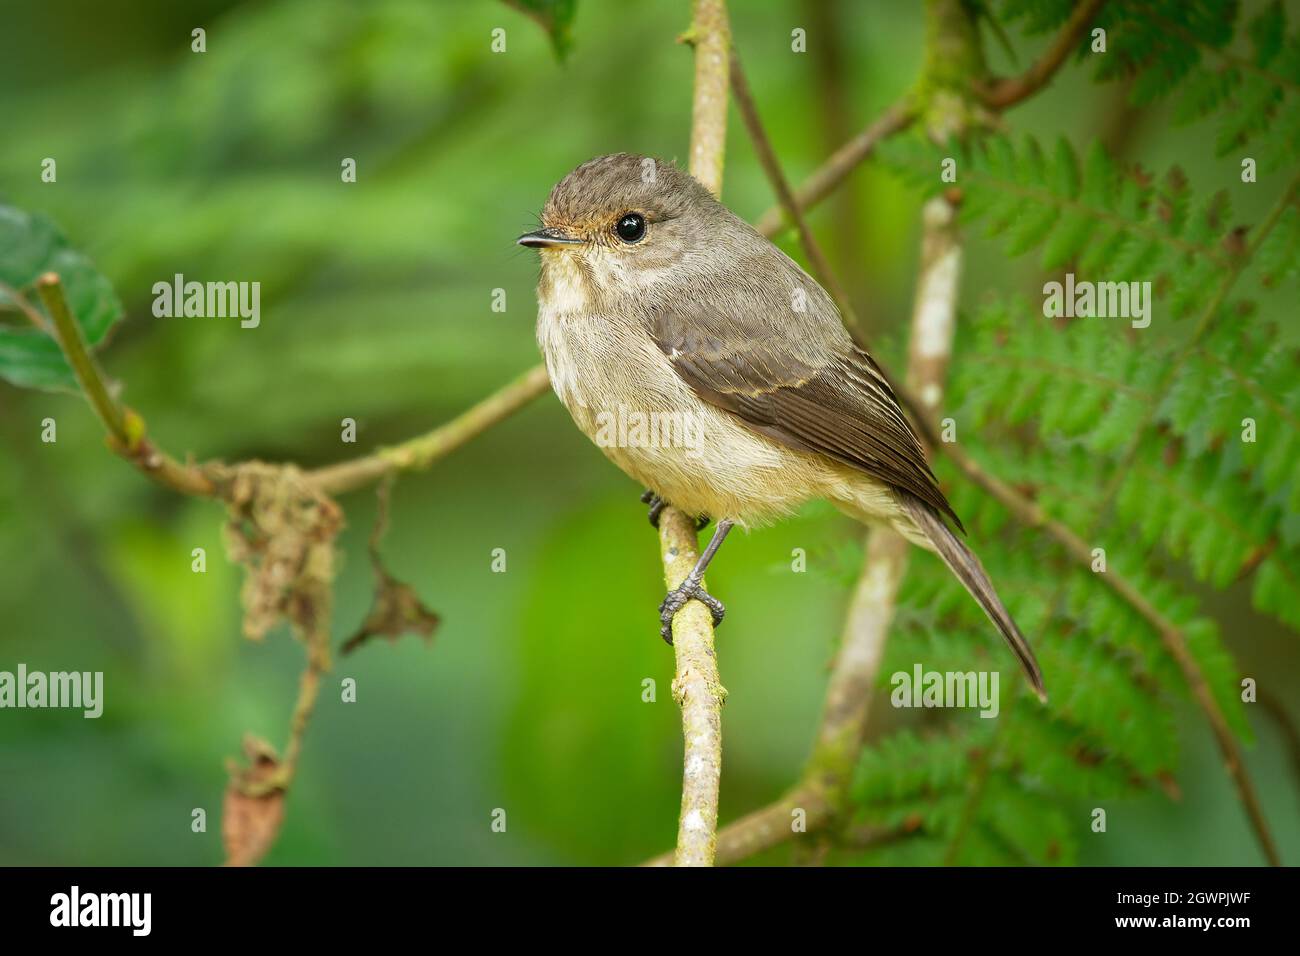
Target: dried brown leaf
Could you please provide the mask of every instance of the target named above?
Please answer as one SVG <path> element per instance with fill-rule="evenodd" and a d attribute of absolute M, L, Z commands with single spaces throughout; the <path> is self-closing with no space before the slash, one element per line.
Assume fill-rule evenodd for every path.
<path fill-rule="evenodd" d="M 251 866 L 259 863 L 273 844 L 284 819 L 284 803 L 285 795 L 282 764 L 271 745 L 248 734 L 242 743 L 247 766 L 241 766 L 233 760 L 228 763 L 230 778 L 224 797 L 222 821 L 222 836 L 227 866 Z"/>

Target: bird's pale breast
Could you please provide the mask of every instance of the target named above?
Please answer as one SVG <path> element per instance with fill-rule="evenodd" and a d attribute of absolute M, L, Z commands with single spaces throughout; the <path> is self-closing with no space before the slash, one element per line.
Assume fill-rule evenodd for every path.
<path fill-rule="evenodd" d="M 580 429 L 624 472 L 677 507 L 693 514 L 737 520 L 743 524 L 762 524 L 791 511 L 810 498 L 827 497 L 860 516 L 894 510 L 886 492 L 862 474 L 823 457 L 783 446 L 748 428 L 730 414 L 701 401 L 671 367 L 667 359 L 636 319 L 583 312 L 576 285 L 567 294 L 541 296 L 537 335 L 554 389 Z"/>

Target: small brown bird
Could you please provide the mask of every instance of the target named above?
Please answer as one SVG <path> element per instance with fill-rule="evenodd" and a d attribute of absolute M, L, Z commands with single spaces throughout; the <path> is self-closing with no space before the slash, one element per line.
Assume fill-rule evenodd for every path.
<path fill-rule="evenodd" d="M 692 573 L 661 604 L 661 634 L 671 642 L 671 618 L 689 599 L 701 600 L 720 624 L 725 609 L 702 586 L 704 571 L 733 525 L 754 526 L 787 514 L 809 499 L 822 497 L 861 522 L 886 524 L 917 545 L 938 554 L 989 616 L 1019 659 L 1035 691 L 1045 699 L 1038 663 L 977 558 L 946 524 L 965 530 L 942 492 L 887 380 L 869 354 L 853 344 L 829 295 L 796 264 L 682 170 L 651 157 L 615 153 L 580 165 L 554 188 L 541 214 L 542 228 L 519 237 L 518 244 L 540 250 L 538 337 L 554 390 L 577 424 L 615 464 L 647 488 L 653 522 L 664 502 L 718 525 Z"/>

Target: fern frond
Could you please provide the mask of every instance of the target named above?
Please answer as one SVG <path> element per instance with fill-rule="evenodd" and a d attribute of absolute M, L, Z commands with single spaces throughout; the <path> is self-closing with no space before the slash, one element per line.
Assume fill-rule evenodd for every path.
<path fill-rule="evenodd" d="M 1107 32 L 1107 54 L 1094 56 L 1098 81 L 1132 80 L 1130 99 L 1137 106 L 1175 97 L 1174 121 L 1180 125 L 1217 115 L 1220 121 L 1215 145 L 1219 156 L 1244 147 L 1265 130 L 1269 131 L 1264 168 L 1270 171 L 1291 163 L 1300 145 L 1300 35 L 1289 33 L 1285 10 L 1280 0 L 1269 3 L 1244 26 L 1248 42 L 1236 43 L 1242 9 L 1236 0 L 1127 0 L 1104 5 L 1095 23 Z M 1069 17 L 1070 3 L 1008 1 L 1002 5 L 1002 18 L 1007 23 L 1021 22 L 1023 32 L 1030 35 L 1059 27 Z M 1090 56 L 1089 38 L 1080 43 L 1079 57 Z"/>
<path fill-rule="evenodd" d="M 1059 139 L 1049 157 L 1031 136 L 1016 145 L 1005 136 L 990 136 L 973 145 L 950 144 L 945 150 L 917 141 L 895 145 L 883 152 L 884 162 L 902 178 L 931 196 L 947 186 L 936 173 L 945 158 L 957 158 L 957 183 L 962 191 L 962 216 L 965 221 L 983 221 L 987 236 L 1003 236 L 1008 255 L 1017 256 L 1043 245 L 1041 261 L 1044 268 L 1057 268 L 1074 261 L 1082 273 L 1104 268 L 1107 275 L 1121 278 L 1159 276 L 1182 293 L 1183 313 L 1227 265 L 1219 244 L 1228 230 L 1226 198 L 1193 205 L 1186 177 L 1175 166 L 1158 185 L 1140 171 L 1121 172 L 1099 144 L 1092 144 L 1082 165 L 1067 140 Z"/>

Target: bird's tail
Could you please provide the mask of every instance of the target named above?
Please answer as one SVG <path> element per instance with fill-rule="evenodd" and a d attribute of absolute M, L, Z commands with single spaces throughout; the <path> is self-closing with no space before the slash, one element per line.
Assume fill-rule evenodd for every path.
<path fill-rule="evenodd" d="M 998 596 L 988 575 L 978 558 L 956 535 L 931 506 L 909 492 L 897 491 L 898 500 L 913 522 L 995 625 L 1019 660 L 1031 685 L 1041 700 L 1047 700 L 1040 669 L 1033 651 Z"/>

